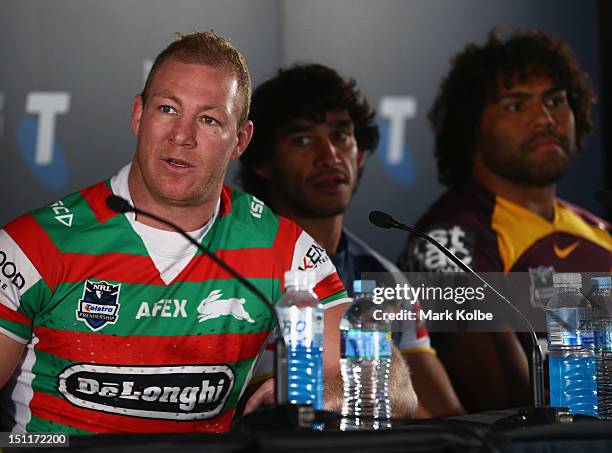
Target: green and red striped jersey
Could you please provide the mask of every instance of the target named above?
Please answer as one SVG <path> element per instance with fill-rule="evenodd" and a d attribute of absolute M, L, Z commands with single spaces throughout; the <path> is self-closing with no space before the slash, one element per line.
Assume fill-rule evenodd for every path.
<path fill-rule="evenodd" d="M 2 416 L 15 431 L 62 431 L 72 433 L 227 431 L 237 403 L 252 374 L 254 362 L 274 324 L 268 310 L 260 300 L 199 251 L 170 283 L 163 281 L 143 242 L 125 215 L 112 212 L 105 203 L 112 191 L 109 179 L 14 220 L 0 231 L 0 333 L 27 344 L 23 359 L 3 391 Z M 253 196 L 225 187 L 222 191 L 219 214 L 201 242 L 274 301 L 280 298 L 285 270 L 314 269 L 318 275 L 315 290 L 325 308 L 346 302 L 346 293 L 326 252 L 296 224 L 276 215 Z"/>

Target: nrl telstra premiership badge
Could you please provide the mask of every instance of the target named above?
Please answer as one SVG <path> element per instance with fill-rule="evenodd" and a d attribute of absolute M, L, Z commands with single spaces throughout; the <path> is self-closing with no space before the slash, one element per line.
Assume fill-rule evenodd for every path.
<path fill-rule="evenodd" d="M 76 313 L 77 319 L 84 321 L 88 327 L 94 331 L 98 330 L 109 324 L 114 324 L 118 318 L 120 284 L 111 284 L 103 281 L 97 282 L 92 282 L 88 280 L 85 283 L 82 299 L 79 300 Z"/>

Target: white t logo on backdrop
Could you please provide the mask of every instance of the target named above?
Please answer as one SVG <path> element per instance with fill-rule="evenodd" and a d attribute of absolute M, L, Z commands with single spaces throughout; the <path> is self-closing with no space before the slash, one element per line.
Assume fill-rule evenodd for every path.
<path fill-rule="evenodd" d="M 389 121 L 390 125 L 389 130 L 389 139 L 386 157 L 388 164 L 393 165 L 399 165 L 403 159 L 403 150 L 406 120 L 415 118 L 417 110 L 417 102 L 413 97 L 407 96 L 385 96 L 381 98 L 379 111 L 381 116 Z"/>
<path fill-rule="evenodd" d="M 26 99 L 26 112 L 30 114 L 38 114 L 39 118 L 38 123 L 38 129 L 36 145 L 34 156 L 34 164 L 42 166 L 49 165 L 53 160 L 53 147 L 55 132 L 55 119 L 57 114 L 64 114 L 69 111 L 70 101 L 70 94 L 66 92 L 30 92 Z"/>

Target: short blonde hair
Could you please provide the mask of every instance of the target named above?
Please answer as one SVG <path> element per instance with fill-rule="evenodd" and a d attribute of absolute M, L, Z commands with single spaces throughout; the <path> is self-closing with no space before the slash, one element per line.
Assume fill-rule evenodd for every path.
<path fill-rule="evenodd" d="M 151 84 L 155 74 L 166 60 L 173 59 L 181 62 L 205 65 L 221 69 L 228 69 L 236 76 L 240 98 L 240 108 L 239 125 L 248 120 L 251 95 L 251 81 L 246 61 L 239 51 L 227 40 L 211 31 L 207 32 L 196 32 L 189 34 L 176 33 L 177 39 L 166 47 L 156 58 L 147 77 L 144 88 L 141 94 L 144 104 L 146 102 Z"/>

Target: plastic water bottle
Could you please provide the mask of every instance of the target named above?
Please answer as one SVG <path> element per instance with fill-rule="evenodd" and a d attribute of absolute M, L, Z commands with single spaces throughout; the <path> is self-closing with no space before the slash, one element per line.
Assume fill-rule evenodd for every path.
<path fill-rule="evenodd" d="M 581 293 L 581 275 L 577 273 L 558 273 L 553 276 L 555 293 L 546 306 L 546 314 L 548 333 L 550 388 L 551 407 L 568 407 L 572 413 L 597 416 L 597 398 L 595 372 L 594 344 L 591 316 L 591 305 Z"/>
<path fill-rule="evenodd" d="M 598 277 L 591 279 L 592 292 L 590 297 L 593 305 L 593 325 L 595 344 L 596 374 L 598 403 L 598 414 L 601 419 L 612 420 L 612 277 Z"/>
<path fill-rule="evenodd" d="M 389 395 L 389 380 L 392 350 L 391 329 L 388 321 L 377 321 L 374 317 L 374 311 L 382 307 L 373 302 L 374 281 L 356 280 L 354 284 L 355 299 L 349 307 L 340 323 L 341 335 L 341 366 L 344 388 L 344 394 L 340 430 L 379 429 L 391 428 L 391 411 Z"/>
<path fill-rule="evenodd" d="M 287 347 L 288 359 L 288 402 L 295 404 L 310 404 L 316 409 L 323 409 L 323 363 L 322 359 L 323 347 L 323 311 L 320 302 L 313 291 L 315 279 L 315 273 L 311 271 L 286 271 L 285 276 L 285 293 L 276 306 L 277 312 Z"/>

